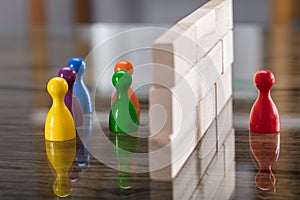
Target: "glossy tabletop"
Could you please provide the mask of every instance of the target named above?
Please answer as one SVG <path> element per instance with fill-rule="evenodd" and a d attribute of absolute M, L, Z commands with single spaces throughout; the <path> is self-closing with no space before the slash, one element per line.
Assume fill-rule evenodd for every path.
<path fill-rule="evenodd" d="M 151 62 L 151 55 L 148 48 L 153 40 L 163 32 L 167 26 L 158 26 L 138 24 L 123 25 L 117 24 L 96 24 L 82 27 L 65 27 L 50 29 L 41 27 L 28 31 L 10 31 L 0 33 L 0 107 L 0 199 L 60 199 L 54 192 L 57 169 L 66 180 L 59 190 L 71 194 L 66 199 L 300 199 L 300 193 L 300 135 L 300 84 L 300 38 L 299 29 L 288 27 L 263 28 L 255 25 L 237 24 L 234 31 L 234 43 L 235 62 L 233 66 L 233 96 L 226 106 L 233 113 L 233 117 L 224 121 L 230 129 L 224 148 L 220 151 L 212 154 L 208 150 L 210 145 L 200 143 L 174 181 L 160 182 L 150 180 L 148 169 L 148 145 L 147 137 L 149 133 L 148 100 L 147 95 L 151 81 L 151 67 L 146 67 L 133 76 L 133 89 L 137 88 L 137 94 L 140 98 L 141 110 L 141 120 L 140 137 L 119 138 L 108 131 L 108 118 L 112 88 L 110 80 L 112 72 L 103 70 L 111 68 L 119 57 L 114 57 L 124 49 L 123 57 L 139 66 Z M 56 75 L 57 71 L 73 56 L 80 56 L 87 59 L 87 69 L 84 79 L 94 99 L 95 111 L 92 122 L 100 124 L 102 136 L 117 145 L 106 149 L 101 142 L 94 149 L 84 148 L 85 137 L 81 136 L 75 141 L 63 144 L 55 144 L 44 140 L 44 122 L 52 100 L 46 90 L 47 81 Z M 271 94 L 280 114 L 281 124 L 281 134 L 273 134 L 263 138 L 249 132 L 248 127 L 250 109 L 257 96 L 257 92 L 252 82 L 252 78 L 256 71 L 264 68 L 272 70 L 276 78 L 276 82 Z M 273 162 L 272 169 L 273 173 L 257 178 L 259 157 L 268 158 Z M 124 148 L 142 156 L 128 158 L 122 161 L 122 152 L 117 147 Z M 204 150 L 213 157 L 206 169 L 201 168 L 206 155 L 201 156 Z M 94 123 L 89 133 L 94 136 L 99 132 Z M 93 150 L 98 149 L 107 156 L 102 160 Z M 131 52 L 130 49 L 136 49 L 139 44 L 144 44 L 144 50 Z M 88 135 L 86 127 L 78 130 L 78 135 L 83 134 Z M 123 167 L 138 173 L 120 172 Z M 203 169 L 202 175 L 195 175 Z M 142 31 L 143 27 L 152 27 Z"/>

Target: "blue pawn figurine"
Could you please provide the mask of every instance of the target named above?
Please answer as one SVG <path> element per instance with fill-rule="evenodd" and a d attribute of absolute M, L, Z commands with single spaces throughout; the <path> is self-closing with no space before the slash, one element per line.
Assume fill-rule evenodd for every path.
<path fill-rule="evenodd" d="M 83 74 L 84 74 L 86 70 L 86 66 L 84 61 L 83 59 L 78 57 L 79 58 L 73 58 L 69 60 L 68 65 L 69 67 L 73 68 L 76 72 L 77 76 L 73 89 L 74 94 L 75 94 L 79 101 L 81 105 L 83 112 L 83 114 L 88 114 L 92 113 L 93 110 L 92 101 L 90 94 L 86 86 L 83 81 Z"/>
<path fill-rule="evenodd" d="M 92 118 L 93 105 L 91 97 L 89 92 L 86 86 L 83 81 L 83 74 L 85 73 L 86 69 L 86 65 L 83 59 L 79 57 L 77 58 L 73 58 L 69 60 L 68 65 L 70 67 L 74 69 L 77 75 L 77 77 L 75 83 L 73 87 L 73 91 L 75 95 L 78 99 L 81 105 L 84 115 L 85 113 L 84 120 L 84 132 L 80 133 L 80 138 L 78 135 L 77 140 L 77 146 L 76 161 L 78 168 L 81 172 L 87 172 L 90 165 L 90 155 L 86 147 L 86 142 L 91 135 L 92 134 L 93 124 L 93 116 Z"/>

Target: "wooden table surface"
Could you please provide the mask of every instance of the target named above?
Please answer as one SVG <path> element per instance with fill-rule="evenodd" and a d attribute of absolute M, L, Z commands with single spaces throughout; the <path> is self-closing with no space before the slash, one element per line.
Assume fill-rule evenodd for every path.
<path fill-rule="evenodd" d="M 235 63 L 233 67 L 234 76 L 233 115 L 233 147 L 229 153 L 234 157 L 232 172 L 226 175 L 225 182 L 213 182 L 218 176 L 218 172 L 212 173 L 206 173 L 201 177 L 194 177 L 188 173 L 199 166 L 194 163 L 202 145 L 197 147 L 188 162 L 174 181 L 166 182 L 151 181 L 146 170 L 140 173 L 130 175 L 131 190 L 122 190 L 118 185 L 118 170 L 109 167 L 91 154 L 90 165 L 80 169 L 74 161 L 69 171 L 69 175 L 73 180 L 72 185 L 73 193 L 66 199 L 212 199 L 300 199 L 300 193 L 300 108 L 299 104 L 300 96 L 300 37 L 299 30 L 283 27 L 277 27 L 264 29 L 253 25 L 236 25 L 235 30 Z M 45 116 L 52 102 L 46 91 L 47 81 L 73 56 L 78 55 L 85 57 L 93 47 L 89 39 L 93 26 L 79 27 L 73 27 L 67 28 L 63 27 L 53 31 L 41 28 L 26 32 L 13 31 L 5 33 L 0 33 L 0 58 L 1 62 L 0 89 L 0 199 L 58 199 L 51 188 L 55 178 L 55 174 L 48 161 L 44 136 L 44 124 Z M 265 67 L 275 72 L 276 83 L 272 91 L 272 96 L 279 110 L 281 119 L 280 148 L 279 157 L 272 167 L 276 182 L 275 188 L 270 190 L 261 190 L 256 186 L 255 177 L 257 173 L 257 163 L 252 155 L 249 140 L 248 121 L 250 109 L 256 97 L 256 90 L 252 83 L 254 72 Z M 109 103 L 99 94 L 95 98 L 96 106 L 100 118 L 108 109 Z M 97 68 L 98 64 L 89 63 L 89 68 L 85 80 L 89 88 L 95 88 L 94 82 L 89 78 Z M 140 138 L 137 152 L 147 153 L 147 138 Z M 147 124 L 148 101 L 142 98 L 141 102 L 142 114 L 146 116 L 143 123 Z M 147 136 L 148 130 L 144 127 L 141 134 Z M 103 131 L 107 134 L 107 126 Z M 188 188 L 195 188 L 191 192 Z"/>

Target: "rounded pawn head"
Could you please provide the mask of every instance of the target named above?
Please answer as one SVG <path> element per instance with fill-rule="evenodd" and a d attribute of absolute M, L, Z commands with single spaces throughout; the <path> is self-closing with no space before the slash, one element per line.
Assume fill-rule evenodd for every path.
<path fill-rule="evenodd" d="M 119 61 L 116 65 L 114 69 L 114 73 L 115 72 L 122 70 L 128 71 L 130 74 L 131 75 L 133 74 L 134 70 L 133 71 L 133 66 L 129 61 L 125 60 L 120 60 L 122 61 Z"/>
<path fill-rule="evenodd" d="M 257 72 L 254 77 L 254 82 L 256 86 L 259 90 L 264 90 L 262 91 L 269 90 L 273 87 L 273 86 L 275 82 L 275 78 L 272 72 L 268 70 L 261 70 Z"/>
<path fill-rule="evenodd" d="M 77 73 L 78 73 L 80 69 L 84 71 L 83 72 L 86 70 L 86 66 L 83 58 L 77 57 L 79 58 L 73 58 L 69 60 L 68 65 L 69 67 L 73 68 L 76 72 Z"/>
<path fill-rule="evenodd" d="M 48 82 L 47 87 L 48 93 L 53 97 L 63 98 L 66 93 L 67 93 L 68 89 L 68 85 L 65 79 L 64 79 L 60 77 L 57 77 L 53 78 Z"/>
<path fill-rule="evenodd" d="M 130 86 L 132 82 L 132 78 L 130 74 L 126 71 L 125 70 L 121 70 L 116 72 L 115 72 L 112 78 L 112 82 L 114 86 L 115 86 L 117 90 L 121 89 L 122 90 L 128 90 L 128 89 Z"/>
<path fill-rule="evenodd" d="M 70 67 L 64 67 L 60 69 L 57 75 L 59 77 L 63 78 L 67 81 L 69 88 L 73 88 L 74 83 L 76 79 L 76 74 L 75 70 L 74 70 Z"/>

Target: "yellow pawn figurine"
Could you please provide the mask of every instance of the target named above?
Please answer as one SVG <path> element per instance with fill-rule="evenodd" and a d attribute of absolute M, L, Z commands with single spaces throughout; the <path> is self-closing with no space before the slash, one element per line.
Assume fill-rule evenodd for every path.
<path fill-rule="evenodd" d="M 71 195 L 72 191 L 72 184 L 70 179 L 69 178 L 69 174 L 68 172 L 75 158 L 76 152 L 76 141 L 75 139 L 63 142 L 51 141 L 46 141 L 46 151 L 49 162 L 54 169 L 56 173 L 56 178 L 54 182 L 52 187 L 55 194 L 60 197 L 65 197 Z"/>
<path fill-rule="evenodd" d="M 47 89 L 53 100 L 53 104 L 49 111 L 46 119 L 45 128 L 45 139 L 51 141 L 62 141 L 74 139 L 76 137 L 76 133 L 74 121 L 72 116 L 70 112 L 66 106 L 64 102 L 64 97 L 68 90 L 68 85 L 65 79 L 59 77 L 55 77 L 48 82 Z"/>

